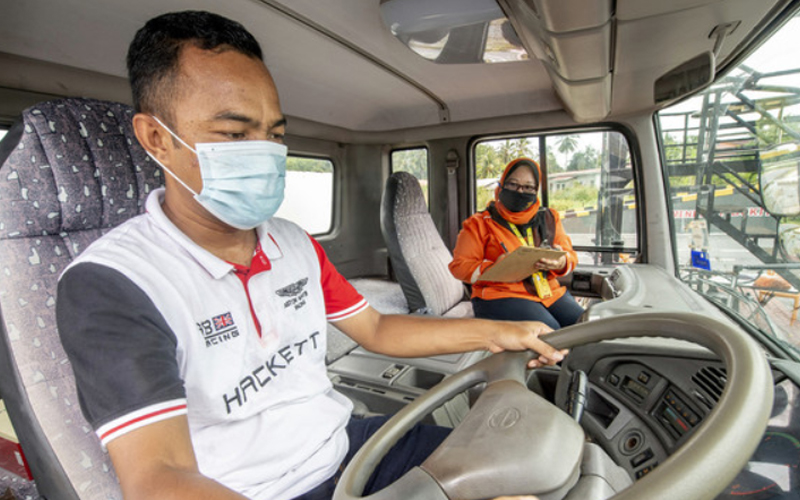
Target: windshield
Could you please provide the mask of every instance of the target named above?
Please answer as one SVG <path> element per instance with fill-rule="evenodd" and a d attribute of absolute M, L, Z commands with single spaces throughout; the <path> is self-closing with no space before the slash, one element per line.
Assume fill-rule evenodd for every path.
<path fill-rule="evenodd" d="M 777 172 L 796 185 L 800 159 L 800 60 L 796 55 L 800 47 L 800 18 L 795 17 L 740 65 L 704 92 L 658 113 L 657 122 L 661 132 L 661 150 L 671 202 L 673 239 L 680 278 L 725 311 L 765 333 L 800 346 L 800 321 L 797 317 L 800 304 L 800 218 L 795 214 L 776 214 L 777 207 L 793 205 L 791 192 L 768 186 L 770 172 Z M 782 181 L 771 184 L 780 187 Z"/>

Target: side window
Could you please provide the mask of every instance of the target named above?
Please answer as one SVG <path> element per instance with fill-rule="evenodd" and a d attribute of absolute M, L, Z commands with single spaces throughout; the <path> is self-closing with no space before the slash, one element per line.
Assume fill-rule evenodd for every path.
<path fill-rule="evenodd" d="M 276 216 L 290 220 L 296 223 L 312 235 L 328 234 L 332 229 L 333 218 L 334 166 L 330 160 L 310 157 L 294 156 L 290 155 L 287 159 L 287 166 L 285 198 Z"/>
<path fill-rule="evenodd" d="M 537 160 L 547 181 L 541 186 L 539 195 L 543 205 L 558 211 L 565 231 L 571 238 L 581 264 L 607 264 L 629 262 L 635 259 L 639 251 L 635 182 L 627 141 L 621 133 L 614 131 L 591 131 L 562 134 L 533 135 L 478 142 L 475 147 L 475 188 L 476 210 L 482 210 L 494 197 L 494 193 L 506 164 L 513 159 L 523 156 Z"/>
<path fill-rule="evenodd" d="M 0 128 L 0 139 L 1 141 L 6 134 L 7 132 L 7 129 Z"/>
<path fill-rule="evenodd" d="M 407 172 L 411 174 L 419 180 L 426 202 L 429 206 L 429 188 L 428 184 L 429 178 L 429 160 L 427 148 L 422 147 L 410 149 L 396 150 L 391 152 L 391 172 Z"/>

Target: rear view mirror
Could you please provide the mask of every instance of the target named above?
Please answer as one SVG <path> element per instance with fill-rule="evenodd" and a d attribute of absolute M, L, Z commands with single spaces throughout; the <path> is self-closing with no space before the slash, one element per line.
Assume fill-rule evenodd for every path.
<path fill-rule="evenodd" d="M 782 144 L 775 150 L 763 155 L 760 170 L 760 187 L 763 204 L 767 211 L 776 216 L 786 216 L 791 217 L 800 215 L 800 145 L 795 143 Z"/>

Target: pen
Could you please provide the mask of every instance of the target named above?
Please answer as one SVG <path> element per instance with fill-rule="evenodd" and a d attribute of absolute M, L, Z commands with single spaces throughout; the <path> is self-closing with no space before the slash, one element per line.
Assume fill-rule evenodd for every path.
<path fill-rule="evenodd" d="M 504 252 L 504 253 L 508 253 L 508 251 L 504 243 L 502 242 L 500 242 L 500 246 L 501 246 Z"/>

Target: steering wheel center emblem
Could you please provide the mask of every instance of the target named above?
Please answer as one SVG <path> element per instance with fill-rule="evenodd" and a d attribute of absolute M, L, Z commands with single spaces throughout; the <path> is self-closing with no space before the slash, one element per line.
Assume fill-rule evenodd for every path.
<path fill-rule="evenodd" d="M 491 415 L 488 421 L 488 425 L 492 428 L 507 429 L 515 425 L 519 421 L 521 414 L 516 408 L 510 407 L 506 407 L 497 410 Z"/>

